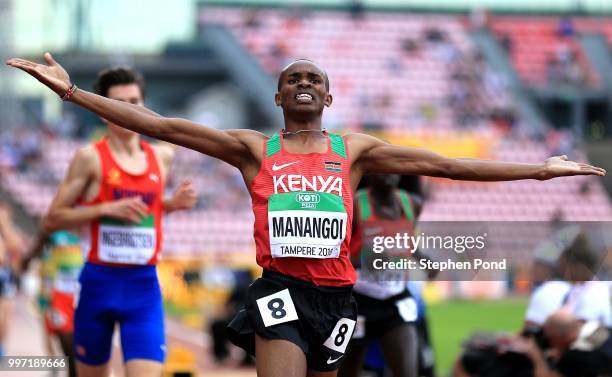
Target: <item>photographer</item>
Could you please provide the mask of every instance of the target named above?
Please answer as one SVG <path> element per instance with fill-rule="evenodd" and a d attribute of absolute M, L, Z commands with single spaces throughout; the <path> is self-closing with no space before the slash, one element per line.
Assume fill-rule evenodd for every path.
<path fill-rule="evenodd" d="M 514 345 L 514 351 L 524 352 L 534 364 L 534 377 L 601 377 L 612 376 L 612 338 L 610 329 L 595 321 L 584 322 L 578 319 L 570 312 L 566 310 L 560 310 L 549 317 L 543 327 L 544 335 L 550 346 L 550 354 L 555 360 L 551 369 L 548 365 L 544 355 L 533 339 L 527 340 L 518 340 Z"/>

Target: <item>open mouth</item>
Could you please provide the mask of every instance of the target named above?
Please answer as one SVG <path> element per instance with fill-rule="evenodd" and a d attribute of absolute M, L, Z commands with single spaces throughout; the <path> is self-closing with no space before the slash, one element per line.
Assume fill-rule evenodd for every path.
<path fill-rule="evenodd" d="M 311 94 L 305 93 L 300 93 L 295 96 L 295 98 L 298 103 L 302 103 L 306 104 L 314 102 L 313 101 L 313 97 Z"/>

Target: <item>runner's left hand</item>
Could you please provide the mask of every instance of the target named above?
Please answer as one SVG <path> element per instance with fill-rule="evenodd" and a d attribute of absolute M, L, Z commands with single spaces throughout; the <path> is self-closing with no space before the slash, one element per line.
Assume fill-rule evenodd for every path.
<path fill-rule="evenodd" d="M 565 155 L 548 158 L 545 163 L 546 178 L 550 178 L 566 176 L 583 175 L 592 175 L 605 176 L 606 172 L 604 169 L 587 164 L 575 162 L 568 159 L 569 158 Z"/>
<path fill-rule="evenodd" d="M 170 200 L 170 203 L 172 210 L 186 210 L 194 208 L 197 202 L 197 196 L 195 190 L 191 181 L 185 179 L 179 186 L 173 194 Z"/>

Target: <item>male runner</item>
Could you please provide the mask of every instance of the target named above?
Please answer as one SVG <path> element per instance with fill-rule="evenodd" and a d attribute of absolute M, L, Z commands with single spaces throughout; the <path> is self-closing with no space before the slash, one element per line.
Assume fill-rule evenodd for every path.
<path fill-rule="evenodd" d="M 78 375 L 82 377 L 108 376 L 112 338 L 115 324 L 119 323 L 124 361 L 127 377 L 157 376 L 161 374 L 165 353 L 165 344 L 162 301 L 156 271 L 162 240 L 162 212 L 193 208 L 196 197 L 190 182 L 183 182 L 171 198 L 164 201 L 163 194 L 167 174 L 174 152 L 169 145 L 152 145 L 141 140 L 139 134 L 117 126 L 111 119 L 106 121 L 109 136 L 96 143 L 85 146 L 76 153 L 43 222 L 44 231 L 50 233 L 59 229 L 70 229 L 85 225 L 89 226 L 84 243 L 87 260 L 79 279 L 80 287 L 74 321 L 74 338 Z M 143 113 L 152 113 L 143 107 L 144 93 L 144 82 L 136 72 L 125 68 L 102 70 L 95 85 L 96 92 L 112 101 L 129 104 Z"/>
<path fill-rule="evenodd" d="M 333 135 L 324 131 L 321 126 L 323 109 L 333 104 L 326 72 L 309 60 L 299 60 L 288 65 L 280 74 L 275 102 L 284 112 L 285 130 L 270 137 L 252 130 L 217 130 L 183 119 L 163 117 L 143 111 L 143 107 L 102 97 L 76 88 L 63 68 L 46 52 L 46 65 L 15 58 L 7 60 L 8 65 L 27 72 L 64 99 L 79 105 L 120 126 L 162 140 L 187 147 L 224 161 L 239 169 L 251 194 L 255 219 L 255 238 L 258 264 L 264 268 L 264 276 L 251 285 L 247 306 L 230 325 L 235 340 L 242 338 L 242 346 L 255 352 L 258 375 L 267 377 L 306 376 L 335 376 L 354 328 L 357 312 L 350 292 L 357 277 L 348 256 L 353 207 L 352 194 L 364 174 L 383 173 L 445 177 L 453 179 L 491 181 L 526 179 L 548 179 L 559 176 L 582 175 L 606 175 L 603 169 L 570 161 L 565 156 L 549 158 L 543 164 L 524 164 L 477 160 L 448 158 L 423 149 L 395 146 L 365 134 Z"/>
<path fill-rule="evenodd" d="M 76 372 L 73 337 L 74 327 L 74 313 L 75 295 L 78 285 L 78 278 L 83 266 L 83 257 L 81 249 L 81 241 L 78 235 L 68 231 L 57 231 L 50 234 L 41 231 L 31 249 L 22 261 L 22 271 L 26 271 L 32 259 L 41 257 L 43 264 L 40 304 L 45 329 L 49 337 L 54 336 L 58 339 L 64 355 L 68 357 L 69 365 L 69 377 L 76 377 Z"/>
<path fill-rule="evenodd" d="M 421 198 L 398 189 L 400 179 L 399 175 L 367 175 L 368 187 L 358 191 L 356 195 L 353 237 L 351 243 L 352 261 L 358 272 L 358 278 L 352 292 L 359 308 L 357 327 L 350 345 L 350 350 L 339 372 L 340 377 L 356 377 L 360 374 L 369 344 L 373 341 L 380 340 L 385 361 L 395 377 L 416 377 L 418 368 L 418 340 L 416 328 L 417 314 L 417 304 L 407 288 L 407 271 L 399 270 L 376 270 L 371 267 L 374 259 L 404 259 L 412 255 L 412 249 L 385 249 L 383 253 L 373 253 L 374 240 L 383 237 L 393 237 L 404 234 L 413 235 L 415 224 L 421 210 Z"/>
<path fill-rule="evenodd" d="M 10 208 L 7 204 L 0 202 L 0 356 L 5 356 L 5 344 L 10 326 L 12 311 L 13 299 L 16 292 L 16 281 L 14 272 L 18 266 L 14 265 L 23 251 L 24 242 L 13 221 L 13 216 Z"/>
<path fill-rule="evenodd" d="M 37 296 L 37 304 L 43 330 L 43 338 L 46 355 L 51 356 L 55 356 L 56 354 L 54 341 L 55 335 L 51 328 L 48 327 L 49 323 L 47 320 L 51 304 L 51 297 L 53 286 L 54 265 L 48 256 L 49 256 L 49 252 L 44 252 L 40 258 L 40 264 L 38 273 L 40 284 Z M 22 260 L 22 267 L 20 271 L 22 273 L 27 270 L 30 262 L 30 258 L 26 258 Z M 25 254 L 30 256 L 30 253 Z M 53 373 L 55 376 L 57 373 Z"/>

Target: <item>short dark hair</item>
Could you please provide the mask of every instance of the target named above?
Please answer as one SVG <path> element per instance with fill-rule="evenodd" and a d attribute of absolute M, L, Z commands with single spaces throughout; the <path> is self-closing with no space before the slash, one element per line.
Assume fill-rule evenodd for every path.
<path fill-rule="evenodd" d="M 137 84 L 144 99 L 145 94 L 145 85 L 143 76 L 137 71 L 128 67 L 114 67 L 101 71 L 98 75 L 94 87 L 95 93 L 102 96 L 107 97 L 109 89 L 113 86 L 120 85 Z"/>
<path fill-rule="evenodd" d="M 315 62 L 309 59 L 303 58 L 299 58 L 301 59 L 296 59 L 291 62 L 284 67 L 278 77 L 277 86 L 277 90 L 280 91 L 282 85 L 281 80 L 282 73 L 290 66 L 298 62 L 302 61 L 306 61 L 316 66 Z M 319 67 L 322 71 L 324 75 L 325 86 L 327 91 L 329 92 L 330 86 L 329 78 L 326 71 L 323 70 Z"/>

